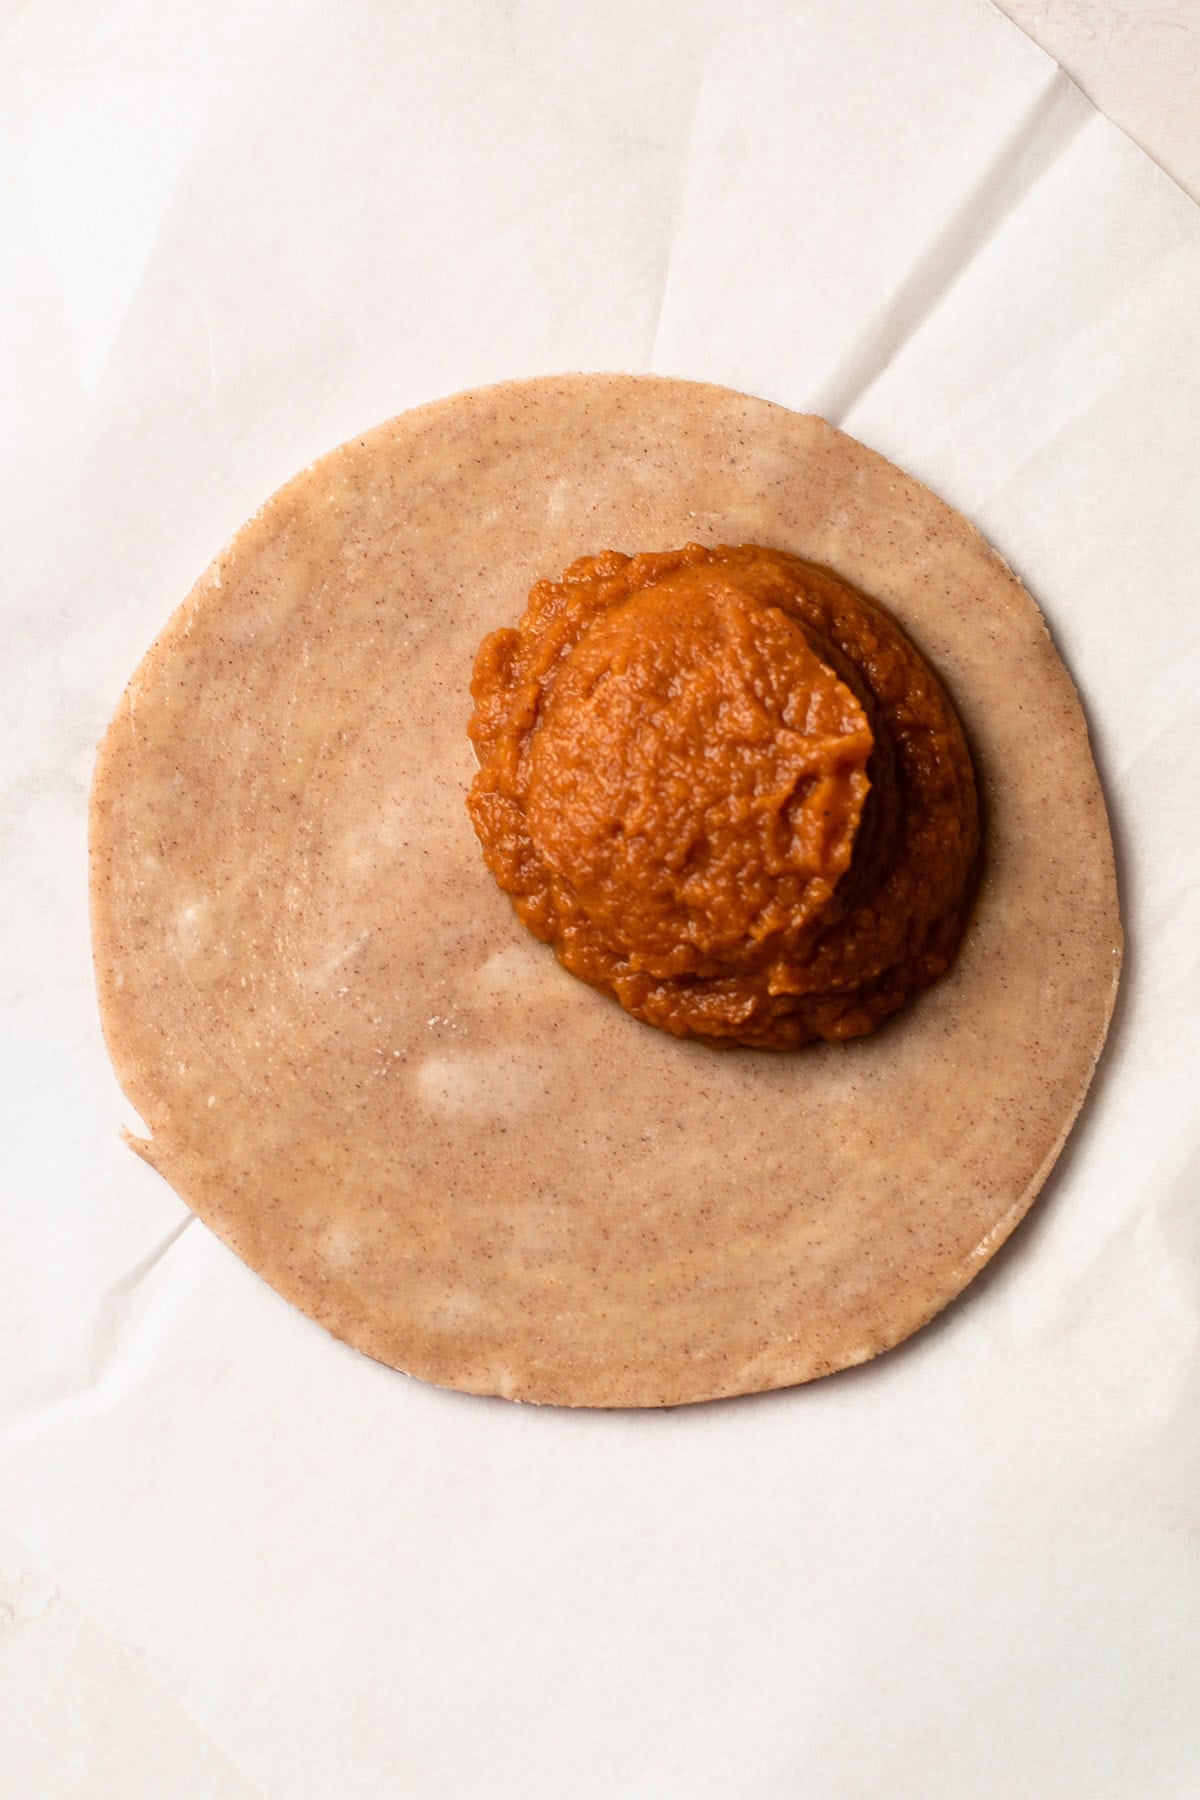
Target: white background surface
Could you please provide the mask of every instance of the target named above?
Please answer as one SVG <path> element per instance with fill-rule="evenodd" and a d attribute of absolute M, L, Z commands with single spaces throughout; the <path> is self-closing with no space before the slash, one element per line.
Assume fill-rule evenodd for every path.
<path fill-rule="evenodd" d="M 1196 1410 L 1200 1395 L 1200 1154 L 1195 1127 L 1200 489 L 1200 213 L 983 0 L 752 0 L 752 4 L 265 4 L 33 1 L 0 23 L 0 294 L 5 316 L 3 849 L 6 1262 L 0 1323 L 0 1795 L 5 1800 L 297 1800 L 528 1796 L 836 1800 L 1191 1800 L 1200 1766 Z M 574 1415 L 444 1394 L 381 1369 L 331 1341 L 246 1272 L 116 1140 L 126 1109 L 98 1039 L 86 933 L 84 823 L 93 746 L 137 659 L 212 552 L 276 484 L 340 438 L 407 405 L 492 378 L 577 367 L 643 369 L 721 381 L 829 416 L 912 469 L 975 519 L 1034 590 L 1081 686 L 1113 806 L 1131 951 L 1113 1035 L 1091 1102 L 1037 1211 L 961 1304 L 898 1353 L 805 1390 L 665 1414 Z"/>

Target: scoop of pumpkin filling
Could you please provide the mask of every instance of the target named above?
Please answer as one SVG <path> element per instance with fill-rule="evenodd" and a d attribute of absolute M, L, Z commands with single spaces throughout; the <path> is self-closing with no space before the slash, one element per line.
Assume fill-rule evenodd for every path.
<path fill-rule="evenodd" d="M 828 571 L 773 549 L 688 546 L 678 551 L 629 557 L 613 551 L 573 563 L 560 580 L 536 583 L 519 626 L 486 637 L 474 665 L 471 735 L 481 764 L 467 803 L 489 868 L 528 928 L 551 945 L 567 970 L 613 995 L 634 1015 L 674 1033 L 780 1049 L 866 1033 L 949 966 L 959 940 L 973 889 L 980 831 L 974 776 L 960 724 L 936 675 L 886 611 Z"/>

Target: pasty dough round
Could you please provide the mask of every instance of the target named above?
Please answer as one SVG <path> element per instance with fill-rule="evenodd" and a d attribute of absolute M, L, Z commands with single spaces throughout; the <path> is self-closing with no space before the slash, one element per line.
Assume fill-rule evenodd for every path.
<path fill-rule="evenodd" d="M 877 455 L 818 419 L 712 386 L 648 377 L 569 375 L 470 392 L 405 414 L 319 460 L 272 497 L 210 567 L 136 671 L 100 750 L 90 813 L 94 947 L 105 1035 L 122 1086 L 152 1135 L 134 1145 L 228 1244 L 287 1298 L 366 1353 L 427 1380 L 478 1392 L 564 1404 L 660 1406 L 797 1383 L 873 1356 L 921 1326 L 965 1286 L 1031 1205 L 1081 1104 L 1114 1004 L 1121 940 L 1109 828 L 1080 705 L 1035 604 L 965 519 Z M 951 973 L 870 1039 L 787 1054 L 715 1050 L 650 1029 L 564 971 L 521 927 L 484 866 L 463 801 L 475 767 L 466 734 L 472 657 L 485 631 L 516 620 L 532 582 L 597 549 L 665 549 L 691 541 L 774 546 L 829 566 L 890 607 L 946 680 L 973 747 L 986 816 L 985 873 L 974 917 Z"/>

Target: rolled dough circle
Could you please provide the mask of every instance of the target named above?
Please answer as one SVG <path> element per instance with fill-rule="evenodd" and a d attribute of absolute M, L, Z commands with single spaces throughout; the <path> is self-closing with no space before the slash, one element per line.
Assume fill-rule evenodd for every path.
<path fill-rule="evenodd" d="M 642 376 L 570 376 L 504 384 L 409 411 L 315 462 L 265 503 L 206 572 L 137 669 L 101 746 L 90 808 L 93 938 L 103 1025 L 118 1078 L 151 1135 L 133 1144 L 252 1269 L 338 1336 L 397 1369 L 452 1387 L 539 1402 L 602 1406 L 663 1406 L 797 1383 L 866 1359 L 908 1336 L 960 1293 L 1031 1205 L 1074 1120 L 1104 1040 L 1122 949 L 1110 833 L 1080 703 L 1033 600 L 967 521 L 885 460 L 820 420 L 713 386 Z M 599 549 L 672 549 L 688 541 L 765 544 L 827 565 L 891 608 L 944 678 L 972 742 L 987 818 L 985 879 L 952 972 L 870 1039 L 788 1053 L 713 1049 L 655 1032 L 567 974 L 521 927 L 484 867 L 463 801 L 475 767 L 465 732 L 473 654 L 484 632 L 516 620 L 532 583 Z"/>

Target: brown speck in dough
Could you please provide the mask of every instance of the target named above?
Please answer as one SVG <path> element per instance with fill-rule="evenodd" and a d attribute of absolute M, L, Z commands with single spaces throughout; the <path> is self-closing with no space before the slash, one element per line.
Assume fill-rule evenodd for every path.
<path fill-rule="evenodd" d="M 103 1024 L 120 1081 L 153 1135 L 133 1143 L 231 1247 L 289 1299 L 368 1354 L 433 1382 L 511 1398 L 582 1405 L 667 1405 L 800 1382 L 865 1359 L 913 1332 L 965 1286 L 1034 1200 L 1080 1105 L 1112 1011 L 1121 943 L 1109 833 L 1080 705 L 1031 598 L 964 519 L 867 449 L 816 420 L 719 388 L 647 377 L 567 376 L 468 393 L 399 417 L 321 459 L 266 503 L 205 575 L 142 663 L 100 749 L 91 810 L 93 936 Z M 644 1026 L 566 974 L 519 925 L 482 864 L 463 801 L 475 767 L 465 735 L 471 658 L 483 634 L 514 619 L 534 581 L 604 544 L 632 552 L 690 542 L 770 545 L 829 566 L 889 607 L 936 660 L 962 715 L 981 778 L 989 834 L 985 881 L 958 963 L 912 1012 L 860 1042 L 776 1057 L 679 1041 Z"/>

